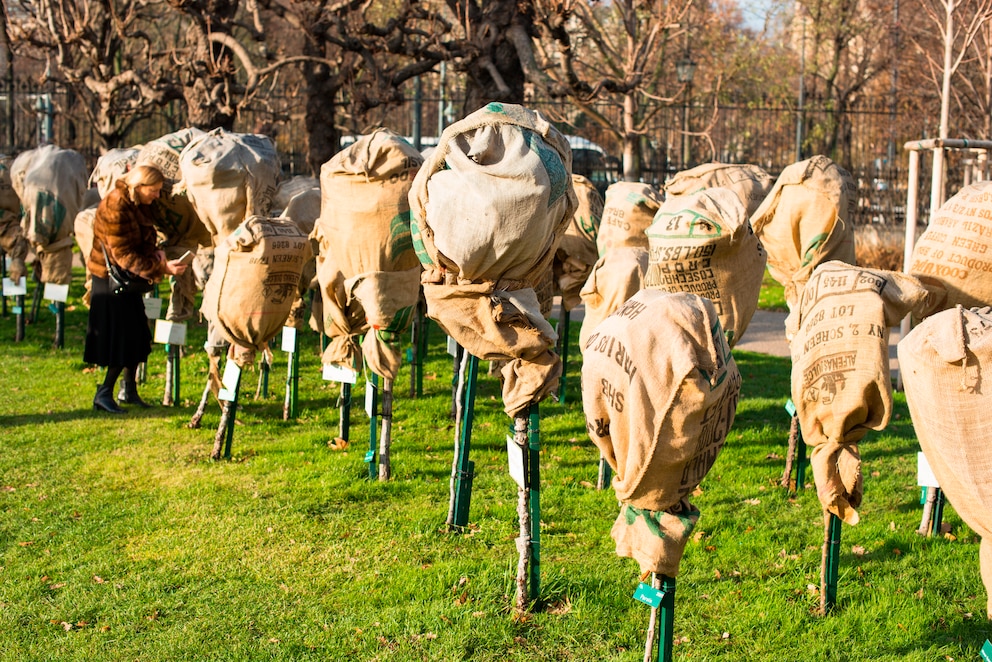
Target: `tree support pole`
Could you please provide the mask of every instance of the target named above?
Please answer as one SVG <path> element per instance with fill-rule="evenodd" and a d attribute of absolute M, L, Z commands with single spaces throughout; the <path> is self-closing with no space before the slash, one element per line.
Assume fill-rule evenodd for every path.
<path fill-rule="evenodd" d="M 352 400 L 352 388 L 350 383 L 341 383 L 341 392 L 337 403 L 339 410 L 339 437 L 343 440 L 348 441 L 350 433 L 350 412 Z"/>
<path fill-rule="evenodd" d="M 285 420 L 295 419 L 298 414 L 298 391 L 299 375 L 298 340 L 294 335 L 293 342 L 293 351 L 289 353 L 287 371 L 286 390 L 284 403 L 283 418 Z"/>
<path fill-rule="evenodd" d="M 822 557 L 821 584 L 821 611 L 824 616 L 836 605 L 839 568 L 839 558 L 842 521 L 835 515 L 824 510 L 824 539 Z"/>
<path fill-rule="evenodd" d="M 377 466 L 376 456 L 377 448 L 377 431 L 378 417 L 377 413 L 378 405 L 378 375 L 373 372 L 366 384 L 366 389 L 372 389 L 366 396 L 369 409 L 368 412 L 370 418 L 369 431 L 369 447 L 364 459 L 368 467 L 368 476 L 369 480 L 376 480 L 379 473 Z"/>
<path fill-rule="evenodd" d="M 391 457 L 390 459 L 393 395 L 393 380 L 384 378 L 383 380 L 381 413 L 382 425 L 380 435 L 378 470 L 379 481 L 388 481 L 391 476 Z"/>
<path fill-rule="evenodd" d="M 224 402 L 222 414 L 215 440 L 213 451 L 211 455 L 212 459 L 216 460 L 220 459 L 222 446 L 225 459 L 230 459 L 233 440 L 241 378 L 241 373 L 239 370 L 238 378 L 233 391 L 232 400 Z"/>
<path fill-rule="evenodd" d="M 56 324 L 55 329 L 54 348 L 59 349 L 64 349 L 65 323 L 65 302 L 59 301 L 54 302 L 55 312 L 55 318 Z"/>
<path fill-rule="evenodd" d="M 652 573 L 651 591 L 644 591 L 645 585 L 641 585 L 635 594 L 635 598 L 652 606 L 647 633 L 643 662 L 671 662 L 673 653 L 674 607 L 676 584 L 675 578 Z M 658 641 L 657 648 L 657 655 L 655 658 L 655 641 L 656 637 Z"/>
<path fill-rule="evenodd" d="M 25 302 L 25 295 L 20 294 L 15 296 L 15 303 L 13 307 L 13 311 L 15 316 L 15 342 L 22 342 L 25 337 L 26 316 L 24 312 Z"/>
<path fill-rule="evenodd" d="M 566 392 L 566 377 L 568 366 L 569 340 L 570 320 L 570 311 L 566 310 L 562 303 L 558 333 L 559 353 L 562 363 L 562 372 L 559 383 L 558 400 L 561 404 L 565 404 Z"/>
<path fill-rule="evenodd" d="M 467 352 L 463 352 L 461 364 L 457 372 L 457 384 L 455 396 L 456 408 L 455 442 L 454 455 L 450 485 L 450 502 L 447 523 L 448 527 L 465 527 L 468 523 L 472 486 L 474 475 L 474 463 L 470 459 L 471 436 L 474 414 L 474 407 L 478 368 L 478 359 Z"/>
<path fill-rule="evenodd" d="M 606 489 L 610 486 L 612 478 L 612 470 L 605 457 L 600 456 L 598 467 L 597 490 L 602 490 Z"/>

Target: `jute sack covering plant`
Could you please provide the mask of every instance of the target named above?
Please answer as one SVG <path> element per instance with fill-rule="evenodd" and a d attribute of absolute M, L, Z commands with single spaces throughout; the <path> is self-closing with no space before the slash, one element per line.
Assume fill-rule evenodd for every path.
<path fill-rule="evenodd" d="M 320 196 L 319 187 L 301 190 L 290 199 L 279 215 L 280 218 L 291 220 L 304 234 L 308 235 L 311 251 L 311 256 L 304 266 L 301 276 L 299 296 L 292 306 L 286 325 L 299 330 L 305 328 L 306 322 L 307 305 L 304 299 L 306 292 L 319 287 L 316 271 L 316 259 L 319 252 L 319 244 L 310 236 L 320 212 Z M 315 297 L 313 301 L 318 302 L 320 297 Z"/>
<path fill-rule="evenodd" d="M 650 226 L 663 198 L 662 193 L 649 184 L 630 182 L 616 182 L 607 189 L 601 223 L 596 238 L 599 257 L 580 291 L 580 297 L 586 307 L 580 334 L 580 347 L 584 347 L 591 330 L 631 296 L 642 288 L 647 265 L 648 240 L 644 231 Z"/>
<path fill-rule="evenodd" d="M 228 341 L 249 349 L 264 350 L 268 342 L 279 333 L 297 296 L 302 270 L 311 253 L 307 238 L 293 222 L 282 219 L 250 217 L 216 247 L 213 271 L 204 290 L 201 312 L 215 327 L 219 328 Z"/>
<path fill-rule="evenodd" d="M 700 512 L 687 499 L 711 468 L 733 422 L 742 381 L 711 301 L 691 294 L 642 289 L 593 330 L 583 354 L 582 381 L 583 405 L 588 433 L 615 473 L 612 484 L 622 507 L 611 533 L 618 555 L 637 559 L 642 572 L 652 571 L 675 577 L 683 552 Z"/>
<path fill-rule="evenodd" d="M 562 298 L 562 306 L 566 311 L 570 311 L 581 303 L 580 292 L 599 256 L 596 241 L 604 205 L 603 197 L 588 179 L 582 175 L 572 174 L 573 185 L 578 201 L 578 207 L 560 242 L 553 265 L 554 279 Z"/>
<path fill-rule="evenodd" d="M 858 188 L 851 175 L 828 158 L 821 155 L 791 165 L 783 170 L 770 193 L 751 217 L 751 225 L 768 254 L 768 269 L 771 276 L 784 286 L 787 303 L 792 307 L 796 305 L 805 283 L 818 264 L 833 260 L 855 265 L 854 214 Z"/>
<path fill-rule="evenodd" d="M 666 199 L 654 217 L 654 222 L 646 231 L 649 243 L 649 264 L 644 280 L 644 287 L 675 292 L 689 292 L 709 299 L 717 311 L 731 348 L 736 344 L 745 332 L 756 308 L 764 274 L 767 256 L 749 224 L 744 205 L 736 194 L 725 188 L 709 188 L 695 193 Z"/>
<path fill-rule="evenodd" d="M 12 183 L 20 199 L 23 212 L 22 227 L 25 237 L 41 263 L 41 278 L 44 283 L 69 284 L 71 280 L 73 233 L 74 220 L 81 207 L 87 184 L 88 172 L 82 155 L 75 151 L 51 145 L 45 145 L 18 156 L 11 166 Z"/>
<path fill-rule="evenodd" d="M 596 236 L 596 241 L 599 257 L 605 256 L 613 247 L 622 246 L 649 248 L 645 230 L 652 224 L 655 214 L 662 204 L 663 196 L 659 190 L 649 184 L 634 182 L 616 182 L 607 188 L 599 231 Z"/>
<path fill-rule="evenodd" d="M 162 171 L 167 181 L 167 187 L 171 188 L 181 178 L 180 165 L 180 156 L 182 152 L 193 140 L 203 136 L 205 132 L 195 127 L 190 127 L 168 134 L 149 142 L 140 147 L 136 163 L 153 165 Z"/>
<path fill-rule="evenodd" d="M 26 274 L 25 260 L 28 253 L 29 247 L 20 225 L 20 200 L 12 185 L 10 168 L 11 158 L 5 155 L 0 155 L 0 248 L 7 254 L 8 262 L 8 276 L 16 282 Z"/>
<path fill-rule="evenodd" d="M 643 288 L 643 284 L 648 265 L 648 252 L 646 248 L 626 246 L 617 246 L 596 262 L 579 295 L 586 306 L 580 332 L 580 348 L 584 348 L 594 328 L 627 300 Z"/>
<path fill-rule="evenodd" d="M 153 203 L 156 208 L 156 227 L 160 246 L 169 260 L 181 257 L 187 250 L 195 253 L 202 247 L 212 246 L 213 240 L 210 233 L 200 219 L 186 195 L 182 194 L 167 193 L 163 190 L 161 196 Z M 195 312 L 196 279 L 192 269 L 187 269 L 182 275 L 169 277 L 169 282 L 171 293 L 165 319 L 172 322 L 184 321 L 194 316 Z"/>
<path fill-rule="evenodd" d="M 915 243 L 908 271 L 925 282 L 942 286 L 948 293 L 943 307 L 951 308 L 959 304 L 966 308 L 992 305 L 992 219 L 992 181 L 984 181 L 964 187 L 941 206 L 923 233 Z"/>
<path fill-rule="evenodd" d="M 913 424 L 923 451 L 934 474 L 955 510 L 967 524 L 981 536 L 981 572 L 988 596 L 987 617 L 992 618 L 992 470 L 992 434 L 987 421 L 988 412 L 992 409 L 992 394 L 982 382 L 987 368 L 992 367 L 992 309 L 987 307 L 970 309 L 959 306 L 930 316 L 903 338 L 898 345 L 898 356 Z"/>
<path fill-rule="evenodd" d="M 810 457 L 819 499 L 824 508 L 849 524 L 857 524 L 862 492 L 862 483 L 858 443 L 869 430 L 882 430 L 889 422 L 892 406 L 892 389 L 889 362 L 889 328 L 911 312 L 918 316 L 926 316 L 940 298 L 913 277 L 899 272 L 854 267 L 838 261 L 831 261 L 817 267 L 806 284 L 799 303 L 785 320 L 792 358 L 791 393 L 805 443 L 813 448 Z"/>
<path fill-rule="evenodd" d="M 117 180 L 129 171 L 136 164 L 139 153 L 139 148 L 115 148 L 109 150 L 100 157 L 89 177 L 89 186 L 96 187 L 101 199 L 113 191 Z"/>
<path fill-rule="evenodd" d="M 761 204 L 771 189 L 776 180 L 759 166 L 748 164 L 707 163 L 678 173 L 664 185 L 666 197 L 689 195 L 708 188 L 725 188 L 736 194 L 746 209 L 749 218 Z"/>
<path fill-rule="evenodd" d="M 272 202 L 271 209 L 272 214 L 281 215 L 293 198 L 301 194 L 315 192 L 318 197 L 318 207 L 313 217 L 314 221 L 319 215 L 319 205 L 320 183 L 318 178 L 306 176 L 294 176 L 278 183 Z"/>
<path fill-rule="evenodd" d="M 218 128 L 192 139 L 180 155 L 179 163 L 182 179 L 174 188 L 173 193 L 185 193 L 201 221 L 217 243 L 221 241 L 250 216 L 268 216 L 280 172 L 279 160 L 273 142 L 264 135 L 231 133 Z"/>
<path fill-rule="evenodd" d="M 437 146 L 416 176 L 410 195 L 415 248 L 425 269 L 422 279 L 429 315 L 470 354 L 484 360 L 508 360 L 501 372 L 504 412 L 513 417 L 554 390 L 562 369 L 560 358 L 552 351 L 557 335 L 542 314 L 535 289 L 549 273 L 557 246 L 578 205 L 571 179 L 571 151 L 564 136 L 537 112 L 516 105 L 492 103 L 444 129 Z"/>
<path fill-rule="evenodd" d="M 404 138 L 386 129 L 376 129 L 338 153 L 322 166 L 320 179 L 321 211 L 314 228 L 319 227 L 321 261 L 317 273 L 323 300 L 324 328 L 330 339 L 322 359 L 325 364 L 356 365 L 354 336 L 367 331 L 361 350 L 369 369 L 387 379 L 394 379 L 401 365 L 400 334 L 407 328 L 420 291 L 420 263 L 414 250 L 411 237 L 409 195 L 411 184 L 424 159 Z M 364 311 L 357 326 L 349 326 L 358 316 L 358 310 Z"/>

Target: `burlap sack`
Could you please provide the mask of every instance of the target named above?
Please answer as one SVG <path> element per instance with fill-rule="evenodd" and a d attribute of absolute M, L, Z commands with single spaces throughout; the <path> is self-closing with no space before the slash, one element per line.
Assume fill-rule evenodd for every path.
<path fill-rule="evenodd" d="M 646 231 L 649 243 L 649 264 L 644 281 L 644 287 L 672 292 L 689 292 L 709 299 L 717 311 L 729 344 L 732 348 L 744 334 L 757 307 L 767 256 L 749 224 L 744 206 L 737 194 L 725 188 L 708 188 L 698 192 L 666 199 L 654 217 L 654 222 Z"/>
<path fill-rule="evenodd" d="M 965 187 L 945 202 L 935 214 L 927 228 L 915 243 L 908 271 L 925 282 L 938 284 L 946 289 L 948 295 L 943 307 L 951 308 L 959 304 L 966 308 L 992 305 L 992 202 L 992 181 L 983 181 Z"/>
<path fill-rule="evenodd" d="M 272 200 L 271 211 L 272 215 L 282 215 L 283 211 L 287 208 L 291 200 L 299 194 L 315 191 L 319 194 L 320 190 L 320 183 L 318 179 L 314 177 L 297 175 L 278 183 L 277 187 Z M 318 207 L 314 216 L 314 221 L 319 215 L 319 198 L 318 200 Z"/>
<path fill-rule="evenodd" d="M 12 184 L 18 193 L 23 211 L 22 228 L 30 246 L 37 253 L 41 266 L 41 283 L 70 284 L 71 276 L 74 219 L 80 209 L 87 186 L 88 174 L 83 156 L 74 150 L 60 148 L 54 145 L 45 145 L 17 157 L 11 167 Z"/>
<path fill-rule="evenodd" d="M 535 289 L 547 275 L 559 241 L 578 205 L 571 179 L 571 152 L 566 138 L 537 112 L 515 105 L 492 103 L 445 129 L 437 146 L 418 173 L 410 193 L 415 248 L 425 269 L 422 280 L 430 317 L 471 354 L 483 360 L 507 359 L 502 371 L 504 410 L 512 417 L 551 392 L 561 373 L 561 361 L 552 349 L 557 336 L 543 315 Z"/>
<path fill-rule="evenodd" d="M 126 173 L 136 164 L 139 153 L 138 148 L 114 148 L 101 155 L 89 177 L 89 186 L 96 187 L 101 199 L 113 191 L 117 180 Z"/>
<path fill-rule="evenodd" d="M 246 348 L 264 350 L 268 342 L 279 333 L 299 292 L 301 271 L 308 258 L 310 249 L 306 236 L 291 222 L 281 219 L 250 217 L 215 248 L 214 268 L 204 290 L 201 311 L 211 324 L 220 330 L 228 341 Z"/>
<path fill-rule="evenodd" d="M 708 188 L 725 188 L 736 194 L 746 209 L 749 218 L 761 204 L 771 189 L 775 181 L 768 173 L 758 166 L 746 164 L 707 163 L 691 169 L 678 172 L 671 180 L 665 183 L 664 190 L 667 197 L 693 194 Z"/>
<path fill-rule="evenodd" d="M 580 292 L 599 256 L 596 241 L 604 205 L 603 198 L 588 178 L 573 173 L 572 179 L 578 202 L 578 207 L 568 226 L 556 252 L 555 259 L 553 264 L 554 280 L 561 295 L 563 310 L 570 311 L 581 303 Z"/>
<path fill-rule="evenodd" d="M 7 263 L 8 275 L 12 280 L 17 281 L 26 274 L 25 260 L 29 247 L 20 225 L 20 200 L 12 185 L 10 168 L 12 159 L 5 155 L 0 155 L 0 247 L 7 255 Z"/>
<path fill-rule="evenodd" d="M 790 165 L 782 171 L 772 190 L 751 217 L 751 225 L 768 254 L 768 269 L 771 276 L 784 286 L 787 303 L 792 307 L 796 305 L 805 283 L 817 265 L 832 260 L 855 264 L 854 215 L 858 188 L 851 175 L 828 158 L 821 155 Z"/>
<path fill-rule="evenodd" d="M 584 315 L 580 332 L 580 348 L 584 348 L 594 328 L 632 296 L 642 289 L 645 275 L 648 267 L 648 252 L 646 248 L 627 246 L 619 246 L 614 248 L 596 262 L 580 292 L 580 297 L 585 307 Z"/>
<path fill-rule="evenodd" d="M 173 133 L 164 135 L 141 146 L 136 158 L 136 164 L 144 164 L 153 165 L 163 172 L 167 181 L 165 188 L 170 188 L 181 178 L 180 165 L 180 156 L 183 150 L 194 140 L 204 135 L 204 131 L 194 127 L 183 129 Z"/>
<path fill-rule="evenodd" d="M 582 373 L 583 405 L 588 433 L 614 471 L 613 487 L 623 507 L 611 533 L 616 542 L 618 555 L 636 558 L 642 570 L 676 576 L 684 547 L 700 514 L 687 498 L 711 468 L 733 422 L 742 381 L 711 301 L 691 294 L 641 290 L 595 328 L 584 350 Z"/>
<path fill-rule="evenodd" d="M 982 384 L 985 369 L 992 366 L 992 309 L 987 307 L 968 310 L 959 306 L 930 316 L 911 331 L 898 345 L 898 357 L 912 420 L 922 449 L 940 485 L 954 508 L 965 522 L 982 537 L 982 574 L 989 597 L 988 614 L 992 618 L 992 478 L 992 432 L 985 418 L 992 407 L 992 393 Z"/>
<path fill-rule="evenodd" d="M 268 216 L 280 172 L 279 158 L 272 140 L 263 135 L 231 133 L 219 128 L 192 139 L 180 154 L 179 165 L 182 179 L 174 188 L 175 193 L 185 192 L 197 215 L 218 243 L 250 216 Z"/>
<path fill-rule="evenodd" d="M 799 302 L 786 320 L 792 358 L 791 390 L 804 440 L 812 449 L 810 459 L 820 501 L 824 508 L 851 525 L 857 523 L 862 490 L 858 443 L 869 430 L 881 430 L 889 423 L 892 406 L 892 389 L 889 365 L 889 328 L 911 312 L 921 316 L 930 313 L 939 299 L 914 277 L 898 272 L 853 267 L 838 261 L 831 261 L 817 267 L 806 284 Z"/>
<path fill-rule="evenodd" d="M 644 232 L 652 224 L 655 214 L 660 207 L 663 200 L 663 194 L 650 184 L 635 182 L 616 182 L 607 188 L 600 227 L 596 239 L 599 256 L 605 256 L 614 246 L 623 246 L 648 248 L 648 241 Z"/>
<path fill-rule="evenodd" d="M 320 183 L 321 209 L 318 220 L 321 258 L 317 274 L 323 296 L 324 329 L 337 332 L 342 324 L 357 315 L 356 304 L 364 313 L 359 327 L 344 330 L 349 336 L 368 331 L 361 348 L 369 369 L 387 379 L 395 379 L 402 362 L 400 336 L 407 327 L 420 290 L 420 264 L 413 247 L 410 230 L 409 191 L 415 175 L 423 162 L 421 155 L 400 136 L 386 129 L 376 129 L 338 153 L 322 166 Z M 354 362 L 354 341 L 332 341 L 325 351 L 324 362 L 348 365 Z M 329 325 L 328 315 L 335 318 Z"/>
<path fill-rule="evenodd" d="M 94 234 L 93 227 L 97 208 L 89 207 L 78 212 L 74 221 L 74 234 L 76 242 L 79 247 L 81 256 L 88 256 L 92 249 Z M 83 263 L 86 274 L 84 285 L 84 293 L 82 301 L 85 306 L 89 306 L 92 281 L 92 277 L 87 266 L 87 260 L 83 257 Z"/>

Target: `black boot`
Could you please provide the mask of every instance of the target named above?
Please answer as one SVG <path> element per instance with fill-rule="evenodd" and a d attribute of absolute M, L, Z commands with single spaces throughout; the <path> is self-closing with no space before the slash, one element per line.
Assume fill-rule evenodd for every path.
<path fill-rule="evenodd" d="M 93 402 L 93 406 L 94 410 L 100 410 L 116 414 L 125 413 L 125 410 L 117 405 L 113 398 L 112 389 L 105 385 L 100 385 L 97 390 Z"/>
<path fill-rule="evenodd" d="M 117 398 L 120 403 L 134 405 L 144 408 L 149 408 L 153 406 L 142 400 L 138 394 L 136 383 L 130 380 L 125 376 L 122 382 Z"/>

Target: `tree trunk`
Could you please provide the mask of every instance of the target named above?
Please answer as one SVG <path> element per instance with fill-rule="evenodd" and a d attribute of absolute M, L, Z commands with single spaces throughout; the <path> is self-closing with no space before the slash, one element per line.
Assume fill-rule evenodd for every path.
<path fill-rule="evenodd" d="M 6 146 L 5 153 L 12 154 L 16 152 L 14 126 L 14 82 L 13 55 L 7 28 L 7 15 L 6 3 L 0 3 L 0 73 L 5 81 L 8 92 L 6 107 L 6 125 L 5 140 Z"/>
<path fill-rule="evenodd" d="M 306 109 L 305 124 L 308 138 L 307 153 L 308 165 L 314 177 L 319 177 L 321 166 L 326 162 L 338 151 L 340 142 L 340 132 L 335 125 L 335 99 L 341 86 L 325 64 L 304 64 L 303 73 L 306 83 Z"/>

